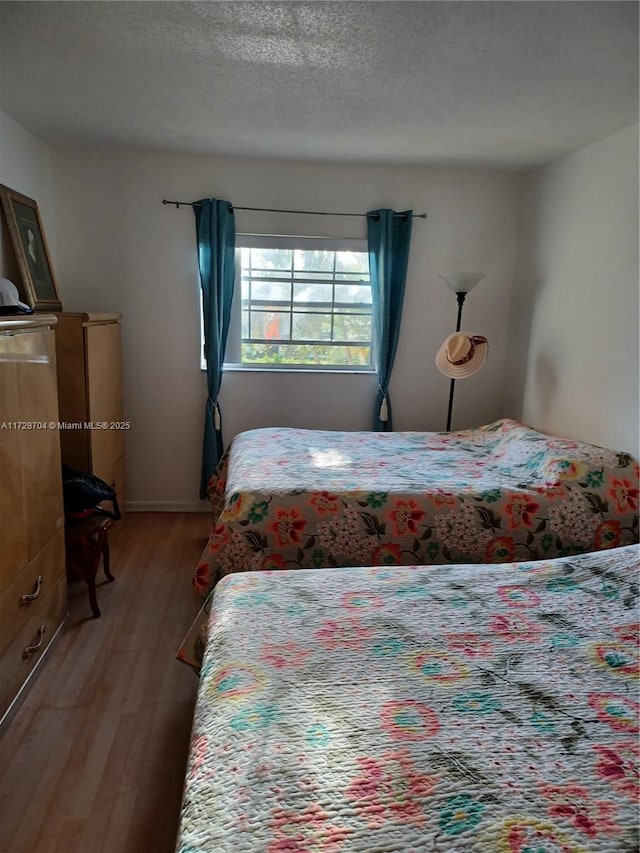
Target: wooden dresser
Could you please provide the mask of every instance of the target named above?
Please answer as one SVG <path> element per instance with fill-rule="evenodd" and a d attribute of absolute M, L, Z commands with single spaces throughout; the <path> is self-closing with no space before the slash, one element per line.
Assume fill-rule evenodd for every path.
<path fill-rule="evenodd" d="M 5 719 L 62 626 L 67 610 L 63 512 L 54 329 L 56 322 L 55 315 L 38 314 L 23 319 L 0 317 L 0 723 Z"/>
<path fill-rule="evenodd" d="M 116 313 L 62 313 L 57 315 L 56 339 L 60 417 L 70 427 L 61 431 L 62 461 L 72 469 L 97 475 L 116 489 L 121 512 L 125 509 L 125 472 L 124 439 L 127 425 L 123 422 L 120 325 L 121 315 Z"/>

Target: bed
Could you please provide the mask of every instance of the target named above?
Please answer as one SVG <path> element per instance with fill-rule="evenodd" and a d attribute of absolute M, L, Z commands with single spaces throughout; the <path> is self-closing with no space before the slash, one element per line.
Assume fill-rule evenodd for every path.
<path fill-rule="evenodd" d="M 236 436 L 210 484 L 215 524 L 193 579 L 196 590 L 204 597 L 220 578 L 235 571 L 379 565 L 506 562 L 569 555 L 638 542 L 638 462 L 628 454 L 544 434 L 515 421 L 504 419 L 478 429 L 449 433 L 418 433 L 339 432 L 277 428 L 251 430 Z"/>
<path fill-rule="evenodd" d="M 305 570 L 230 574 L 218 584 L 212 596 L 210 630 L 199 687 L 177 846 L 179 853 L 534 853 L 638 853 L 638 711 L 638 545 L 589 554 L 513 564 L 338 568 L 328 573 Z"/>

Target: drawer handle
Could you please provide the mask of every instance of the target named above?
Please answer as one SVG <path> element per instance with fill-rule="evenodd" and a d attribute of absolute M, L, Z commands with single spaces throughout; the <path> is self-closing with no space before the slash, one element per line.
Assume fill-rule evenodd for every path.
<path fill-rule="evenodd" d="M 46 625 L 41 625 L 38 631 L 37 639 L 35 643 L 26 647 L 22 654 L 23 659 L 27 659 L 30 655 L 36 652 L 41 648 L 46 630 Z"/>
<path fill-rule="evenodd" d="M 33 600 L 37 599 L 40 593 L 43 582 L 43 578 L 40 574 L 35 581 L 33 592 L 30 594 L 26 594 L 22 595 L 20 599 L 19 606 L 25 606 L 29 604 Z"/>

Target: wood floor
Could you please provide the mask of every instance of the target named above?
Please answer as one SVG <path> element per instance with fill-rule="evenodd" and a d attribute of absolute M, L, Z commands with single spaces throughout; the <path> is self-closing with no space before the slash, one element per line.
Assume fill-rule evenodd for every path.
<path fill-rule="evenodd" d="M 172 853 L 174 849 L 197 682 L 195 674 L 173 657 L 199 606 L 189 582 L 209 532 L 210 516 L 203 514 L 132 513 L 112 530 L 112 571 L 117 581 L 97 586 L 102 617 L 93 620 L 85 584 L 73 582 L 69 589 L 69 616 L 63 633 L 18 711 L 0 734 L 0 852 L 9 853 Z"/>

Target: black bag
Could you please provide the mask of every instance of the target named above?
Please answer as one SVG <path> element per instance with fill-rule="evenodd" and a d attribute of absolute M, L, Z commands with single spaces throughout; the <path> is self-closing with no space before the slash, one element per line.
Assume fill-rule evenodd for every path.
<path fill-rule="evenodd" d="M 121 517 L 115 490 L 105 482 L 93 474 L 79 472 L 62 465 L 63 496 L 65 515 L 72 518 L 81 518 L 94 513 L 100 513 L 118 521 Z M 103 501 L 112 502 L 113 511 L 108 510 L 101 506 Z"/>

